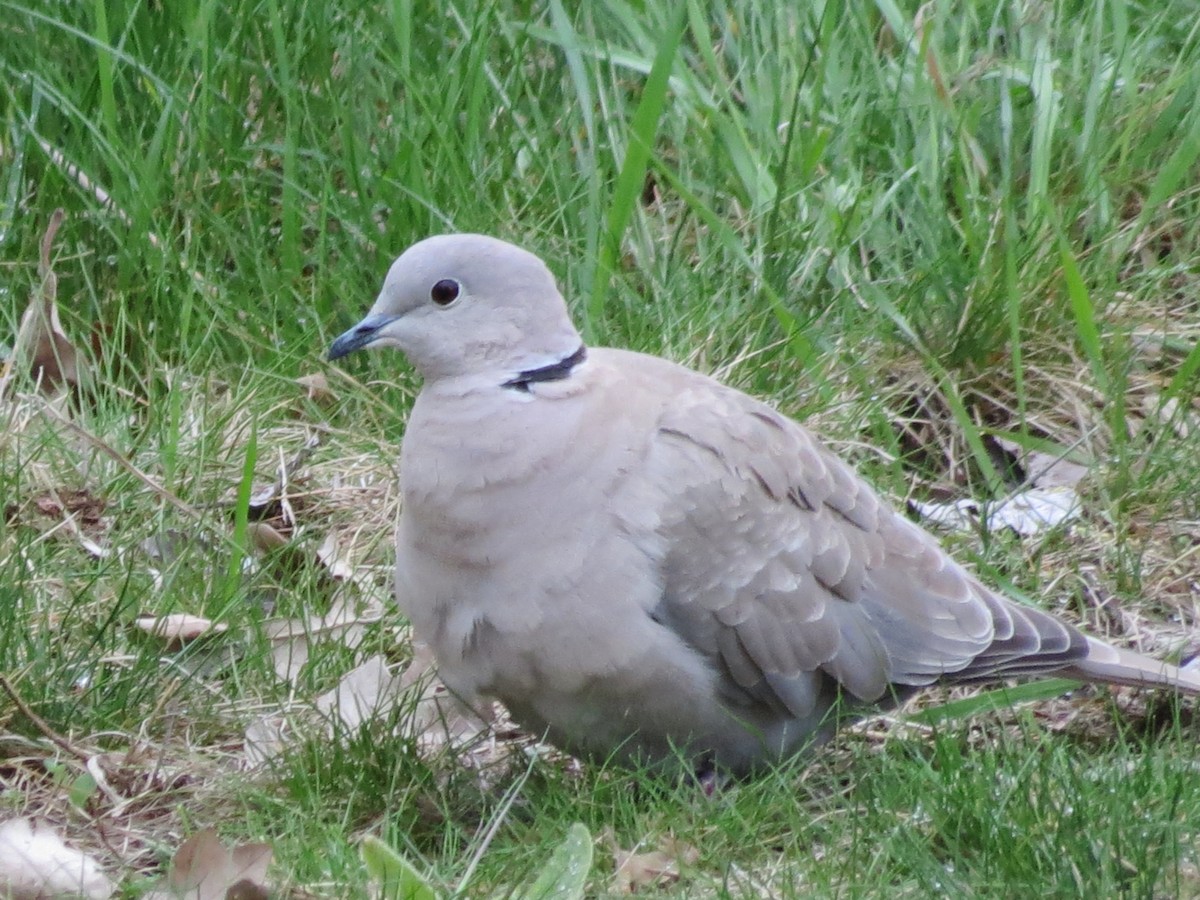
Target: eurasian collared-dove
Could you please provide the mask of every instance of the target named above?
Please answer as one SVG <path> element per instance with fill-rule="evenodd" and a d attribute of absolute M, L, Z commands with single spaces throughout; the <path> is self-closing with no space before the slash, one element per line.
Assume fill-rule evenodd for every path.
<path fill-rule="evenodd" d="M 485 235 L 454 235 L 421 240 L 396 260 L 368 317 L 333 343 L 330 360 L 370 345 L 398 346 L 425 379 L 409 418 L 401 452 L 402 508 L 397 537 L 396 596 L 419 636 L 433 647 L 444 682 L 463 698 L 498 697 L 524 727 L 574 752 L 658 760 L 685 753 L 698 765 L 739 772 L 782 757 L 831 732 L 835 711 L 887 700 L 934 682 L 970 682 L 1053 673 L 1086 681 L 1158 686 L 1200 694 L 1200 675 L 1098 641 L 1042 612 L 1001 598 L 958 565 L 929 534 L 900 515 L 802 426 L 739 391 L 665 359 L 617 349 L 585 349 L 547 266 L 531 253 Z"/>

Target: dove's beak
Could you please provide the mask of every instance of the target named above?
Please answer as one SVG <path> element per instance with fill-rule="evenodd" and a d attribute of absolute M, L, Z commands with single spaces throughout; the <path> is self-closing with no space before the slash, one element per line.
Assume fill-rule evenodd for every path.
<path fill-rule="evenodd" d="M 335 339 L 328 351 L 327 356 L 328 360 L 333 361 L 343 357 L 354 351 L 367 347 L 384 337 L 380 332 L 400 317 L 392 315 L 369 315 L 358 324 Z"/>

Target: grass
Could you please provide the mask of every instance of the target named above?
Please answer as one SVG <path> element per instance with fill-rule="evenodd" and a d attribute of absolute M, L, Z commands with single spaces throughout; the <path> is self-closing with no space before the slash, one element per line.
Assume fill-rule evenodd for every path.
<path fill-rule="evenodd" d="M 38 245 L 54 208 L 68 211 L 53 254 L 64 331 L 87 359 L 95 387 L 76 402 L 51 405 L 26 378 L 0 404 L 0 603 L 0 669 L 37 720 L 0 698 L 0 815 L 43 812 L 133 886 L 194 830 L 215 824 L 227 839 L 272 841 L 278 882 L 341 897 L 366 890 L 355 839 L 381 833 L 454 890 L 493 824 L 498 826 L 466 889 L 478 897 L 522 882 L 577 820 L 625 847 L 655 848 L 668 834 L 700 851 L 668 893 L 679 896 L 1193 896 L 1200 892 L 1195 851 L 1200 792 L 1191 715 L 1121 691 L 922 725 L 872 721 L 814 756 L 718 797 L 599 766 L 508 761 L 491 777 L 421 754 L 378 722 L 340 743 L 304 742 L 265 774 L 238 771 L 244 727 L 262 712 L 319 695 L 371 652 L 405 660 L 404 625 L 392 614 L 368 625 L 357 648 L 319 643 L 294 683 L 276 679 L 261 620 L 327 610 L 331 581 L 314 552 L 331 533 L 375 602 L 386 596 L 395 498 L 393 459 L 417 382 L 394 355 L 380 355 L 329 368 L 322 349 L 367 308 L 393 255 L 432 231 L 486 231 L 531 247 L 550 261 L 589 340 L 667 355 L 716 374 L 810 421 L 890 496 L 998 496 L 1013 479 L 996 434 L 1086 462 L 1085 518 L 1069 531 L 1020 540 L 994 533 L 946 538 L 990 580 L 1112 638 L 1163 654 L 1195 648 L 1198 454 L 1200 58 L 1196 2 L 874 3 L 847 7 L 688 0 L 669 10 L 630 2 L 299 4 L 252 0 L 47 4 L 0 1 L 0 343 L 11 349 L 27 299 L 39 288 Z M 137 612 L 202 614 L 231 626 L 209 661 L 200 646 L 172 654 L 130 627 Z M 301 564 L 256 551 L 252 497 L 316 436 L 320 445 L 288 472 L 287 509 L 263 513 L 290 538 Z M 600 840 L 590 893 L 609 890 L 613 850 Z M 307 396 L 296 377 L 327 372 L 334 403 Z M 112 794 L 84 780 L 88 758 L 100 758 Z"/>

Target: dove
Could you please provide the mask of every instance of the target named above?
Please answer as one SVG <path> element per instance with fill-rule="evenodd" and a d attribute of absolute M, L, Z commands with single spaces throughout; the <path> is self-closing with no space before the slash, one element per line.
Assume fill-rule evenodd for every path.
<path fill-rule="evenodd" d="M 1109 645 L 1044 612 L 1002 597 L 957 563 L 932 536 L 896 510 L 811 432 L 776 409 L 701 373 L 656 356 L 584 345 L 549 268 L 536 255 L 490 236 L 463 234 L 428 237 L 396 259 L 368 316 L 330 345 L 329 360 L 365 347 L 397 347 L 423 379 L 406 425 L 400 452 L 401 507 L 396 536 L 395 596 L 418 638 L 431 646 L 444 684 L 471 705 L 498 698 L 525 729 L 578 756 L 742 774 L 781 760 L 831 736 L 839 720 L 898 702 L 923 686 L 1054 675 L 1085 681 L 1200 693 L 1200 674 Z"/>

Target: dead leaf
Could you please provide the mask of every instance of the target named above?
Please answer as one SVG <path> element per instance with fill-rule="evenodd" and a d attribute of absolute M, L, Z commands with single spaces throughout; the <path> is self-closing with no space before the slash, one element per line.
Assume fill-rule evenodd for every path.
<path fill-rule="evenodd" d="M 272 656 L 278 678 L 293 682 L 309 658 L 310 645 L 318 641 L 335 640 L 349 649 L 356 649 L 365 635 L 365 626 L 379 621 L 385 609 L 374 596 L 375 592 L 356 578 L 353 566 L 341 555 L 337 533 L 330 532 L 315 552 L 299 543 L 289 541 L 264 522 L 252 533 L 254 543 L 261 548 L 270 548 L 265 561 L 282 584 L 290 582 L 298 572 L 315 565 L 319 591 L 331 596 L 329 611 L 323 616 L 313 615 L 302 618 L 269 620 L 264 623 L 264 632 L 272 644 Z"/>
<path fill-rule="evenodd" d="M 356 730 L 372 718 L 384 716 L 403 699 L 400 681 L 388 671 L 386 660 L 377 654 L 346 674 L 336 687 L 315 699 L 310 707 L 291 714 L 281 711 L 263 716 L 251 723 L 245 731 L 244 746 L 247 768 L 254 768 L 274 758 L 299 736 L 310 738 L 324 736 L 333 739 L 337 734 Z"/>
<path fill-rule="evenodd" d="M 366 720 L 385 714 L 399 702 L 402 693 L 399 679 L 389 672 L 385 658 L 376 654 L 345 675 L 337 687 L 316 699 L 313 706 L 328 719 L 332 731 L 356 731 Z"/>
<path fill-rule="evenodd" d="M 54 830 L 25 818 L 14 818 L 0 825 L 0 895 L 13 900 L 48 900 L 61 897 L 83 898 L 87 900 L 106 900 L 114 894 L 115 886 L 91 857 L 66 845 Z"/>
<path fill-rule="evenodd" d="M 42 281 L 39 291 L 31 300 L 21 320 L 7 369 L 0 378 L 0 394 L 7 389 L 11 378 L 20 370 L 28 371 L 43 392 L 54 393 L 61 387 L 77 390 L 88 385 L 90 381 L 85 360 L 66 335 L 60 320 L 57 303 L 57 277 L 51 265 L 51 253 L 57 232 L 65 217 L 63 209 L 55 209 L 41 242 L 39 271 Z"/>
<path fill-rule="evenodd" d="M 1200 426 L 1200 418 L 1188 403 L 1180 401 L 1178 397 L 1164 397 L 1157 392 L 1149 391 L 1141 399 L 1141 411 L 1146 420 L 1158 422 L 1159 424 L 1172 429 L 1177 437 L 1186 439 L 1195 434 Z"/>
<path fill-rule="evenodd" d="M 929 522 L 954 530 L 973 532 L 978 530 L 980 522 L 991 532 L 1007 527 L 1020 536 L 1032 536 L 1078 519 L 1082 513 L 1082 502 L 1077 492 L 1069 487 L 1035 488 L 1019 492 L 994 503 L 983 504 L 971 499 L 962 499 L 947 503 L 911 501 L 914 508 Z"/>
<path fill-rule="evenodd" d="M 255 550 L 261 553 L 269 553 L 280 549 L 289 543 L 289 539 L 267 522 L 263 521 L 247 522 L 247 536 Z"/>
<path fill-rule="evenodd" d="M 172 863 L 169 875 L 159 887 L 144 895 L 144 900 L 227 900 L 230 896 L 254 898 L 267 895 L 266 874 L 273 855 L 272 845 L 265 843 L 252 843 L 226 849 L 214 829 L 205 829 L 191 836 L 178 849 Z"/>
<path fill-rule="evenodd" d="M 101 524 L 106 506 L 106 500 L 95 496 L 85 489 L 68 489 L 62 488 L 39 495 L 32 501 L 41 514 L 53 519 L 74 518 L 81 526 L 96 527 Z"/>
<path fill-rule="evenodd" d="M 251 770 L 257 769 L 280 755 L 287 747 L 291 740 L 291 724 L 287 716 L 280 711 L 254 719 L 245 729 L 243 747 L 244 757 L 243 768 Z"/>
<path fill-rule="evenodd" d="M 604 835 L 613 852 L 615 870 L 611 885 L 611 892 L 617 894 L 633 894 L 645 888 L 662 888 L 679 881 L 682 866 L 694 865 L 700 858 L 699 850 L 669 834 L 661 839 L 657 849 L 646 852 L 635 852 L 637 848 L 627 850 L 620 848 L 611 829 L 607 829 Z"/>
<path fill-rule="evenodd" d="M 1073 488 L 1085 477 L 1089 474 L 1089 467 L 1058 457 L 1036 451 L 1029 451 L 1021 462 L 1027 474 L 1027 482 L 1036 488 L 1048 489 L 1057 488 Z"/>
<path fill-rule="evenodd" d="M 104 546 L 93 540 L 76 528 L 74 530 L 81 546 L 88 554 L 97 559 L 106 559 L 113 556 L 114 552 L 111 548 Z"/>
<path fill-rule="evenodd" d="M 27 511 L 35 512 L 37 517 L 51 520 L 56 525 L 48 530 L 42 528 L 43 537 L 62 529 L 74 535 L 83 549 L 95 558 L 102 559 L 113 555 L 114 551 L 96 539 L 103 536 L 106 525 L 103 516 L 106 504 L 104 500 L 93 496 L 87 489 L 50 489 L 27 501 L 6 505 L 4 512 L 7 521 L 21 521 L 33 525 L 29 520 L 35 517 L 26 515 Z M 42 527 L 38 522 L 35 527 Z"/>
<path fill-rule="evenodd" d="M 337 535 L 334 531 L 329 531 L 316 553 L 318 559 L 326 568 L 330 576 L 337 581 L 348 581 L 353 579 L 354 573 L 354 568 L 340 553 Z"/>
<path fill-rule="evenodd" d="M 251 521 L 260 521 L 281 517 L 285 526 L 291 527 L 295 521 L 287 495 L 287 490 L 291 481 L 295 480 L 295 473 L 304 465 L 320 443 L 321 437 L 319 433 L 313 432 L 306 439 L 305 444 L 288 460 L 281 460 L 278 476 L 273 484 L 253 490 L 249 501 L 248 510 Z"/>
<path fill-rule="evenodd" d="M 337 686 L 314 700 L 311 707 L 290 713 L 281 711 L 262 716 L 246 728 L 244 746 L 247 768 L 255 768 L 277 756 L 300 736 L 311 738 L 323 732 L 331 739 L 339 733 L 356 730 L 369 720 L 382 718 L 402 704 L 407 713 L 397 729 L 400 734 L 417 739 L 421 752 L 436 753 L 447 746 L 462 747 L 487 728 L 489 717 L 474 710 L 450 693 L 432 670 L 432 653 L 425 647 L 399 677 L 391 674 L 383 657 L 376 655 L 345 675 Z"/>
<path fill-rule="evenodd" d="M 306 390 L 306 398 L 321 406 L 326 406 L 332 404 L 336 398 L 329 385 L 326 375 L 322 372 L 316 372 L 296 379 L 296 383 Z"/>
<path fill-rule="evenodd" d="M 1024 483 L 1035 488 L 1074 487 L 1089 473 L 1089 467 L 1072 461 L 1061 455 L 1026 448 L 1016 441 L 997 435 L 993 437 L 999 447 L 1015 459 L 1024 473 Z"/>
<path fill-rule="evenodd" d="M 361 587 L 355 579 L 353 566 L 340 552 L 338 538 L 336 532 L 329 532 L 315 552 L 288 537 L 266 521 L 247 523 L 247 534 L 253 548 L 263 556 L 268 568 L 282 584 L 291 582 L 298 574 L 319 564 L 320 568 L 316 569 L 319 590 L 327 595 L 336 592 L 340 583 L 352 582 Z"/>
<path fill-rule="evenodd" d="M 399 679 L 399 685 L 412 704 L 412 715 L 406 718 L 404 725 L 405 735 L 416 739 L 422 754 L 432 754 L 447 746 L 457 747 L 467 743 L 491 725 L 493 709 L 476 710 L 449 691 L 436 672 L 436 665 L 432 649 L 423 643 L 416 642 L 413 648 L 413 658 Z"/>
<path fill-rule="evenodd" d="M 328 613 L 323 616 L 311 616 L 300 619 L 273 619 L 263 623 L 264 633 L 272 645 L 272 658 L 277 676 L 283 681 L 294 682 L 303 666 L 307 663 L 312 645 L 320 641 L 335 641 L 353 651 L 360 645 L 366 633 L 366 626 L 379 621 L 384 613 L 383 607 L 375 603 L 356 604 L 351 592 L 343 590 L 337 593 Z"/>
<path fill-rule="evenodd" d="M 175 613 L 159 616 L 147 614 L 139 616 L 134 620 L 135 627 L 147 634 L 162 641 L 168 648 L 175 649 L 203 637 L 223 633 L 229 629 L 227 623 L 216 623 L 206 618 L 182 613 Z"/>

